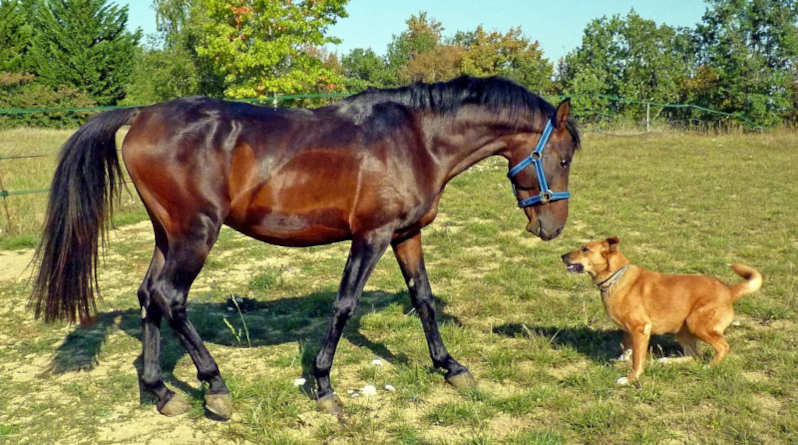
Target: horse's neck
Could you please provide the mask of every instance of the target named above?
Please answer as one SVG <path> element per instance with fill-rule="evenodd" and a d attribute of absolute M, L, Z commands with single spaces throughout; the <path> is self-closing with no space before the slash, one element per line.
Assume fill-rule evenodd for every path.
<path fill-rule="evenodd" d="M 445 173 L 444 184 L 473 165 L 488 157 L 502 153 L 507 146 L 507 139 L 512 134 L 492 130 L 487 125 L 473 126 L 465 122 L 454 122 L 428 126 L 436 133 L 428 136 L 426 140 L 431 141 L 429 149 Z"/>

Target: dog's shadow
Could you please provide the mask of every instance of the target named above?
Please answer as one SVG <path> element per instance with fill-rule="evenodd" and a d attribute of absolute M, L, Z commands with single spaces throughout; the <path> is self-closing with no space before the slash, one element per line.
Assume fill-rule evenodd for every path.
<path fill-rule="evenodd" d="M 328 329 L 332 314 L 332 304 L 336 296 L 334 291 L 312 293 L 302 297 L 285 298 L 263 302 L 244 298 L 238 308 L 233 307 L 230 300 L 226 303 L 190 303 L 188 308 L 190 320 L 206 343 L 245 348 L 296 342 L 303 376 L 310 382 L 310 372 L 315 356 Z M 55 352 L 47 373 L 58 374 L 91 370 L 98 364 L 101 351 L 110 334 L 121 331 L 136 339 L 141 339 L 141 315 L 137 309 L 99 313 L 90 325 L 73 329 Z M 372 341 L 360 331 L 361 318 L 368 313 L 381 311 L 397 303 L 404 314 L 413 313 L 407 292 L 390 293 L 375 291 L 363 293 L 358 310 L 348 322 L 342 336 L 356 346 L 368 348 L 375 355 L 392 363 L 408 363 L 407 355 L 392 353 L 384 343 Z M 198 390 L 174 377 L 174 368 L 186 352 L 167 324 L 162 323 L 161 360 L 162 376 L 167 383 L 199 397 Z M 445 302 L 436 298 L 435 302 L 439 320 L 460 325 L 460 320 L 444 313 Z M 142 369 L 142 360 L 140 355 L 133 362 L 140 376 Z M 224 363 L 218 363 L 224 370 Z"/>
<path fill-rule="evenodd" d="M 539 337 L 547 340 L 556 349 L 564 347 L 569 347 L 594 361 L 605 364 L 617 359 L 622 353 L 622 330 L 598 330 L 587 327 L 562 327 L 529 325 L 522 323 L 510 323 L 492 328 L 494 333 L 508 337 Z M 650 340 L 649 348 L 655 355 L 669 357 L 682 355 L 682 349 L 672 336 L 653 335 Z"/>

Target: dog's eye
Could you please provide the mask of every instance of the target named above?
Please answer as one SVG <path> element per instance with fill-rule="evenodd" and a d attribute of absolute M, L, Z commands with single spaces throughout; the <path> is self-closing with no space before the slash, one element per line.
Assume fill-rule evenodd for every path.
<path fill-rule="evenodd" d="M 586 247 L 584 247 L 580 250 L 585 253 L 589 252 L 589 249 Z"/>

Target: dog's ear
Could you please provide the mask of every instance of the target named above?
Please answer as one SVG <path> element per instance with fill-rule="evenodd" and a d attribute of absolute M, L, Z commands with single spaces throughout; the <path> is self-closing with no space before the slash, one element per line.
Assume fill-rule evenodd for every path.
<path fill-rule="evenodd" d="M 620 242 L 619 238 L 617 236 L 613 236 L 611 237 L 610 237 L 605 240 L 610 250 L 617 250 L 617 247 Z"/>

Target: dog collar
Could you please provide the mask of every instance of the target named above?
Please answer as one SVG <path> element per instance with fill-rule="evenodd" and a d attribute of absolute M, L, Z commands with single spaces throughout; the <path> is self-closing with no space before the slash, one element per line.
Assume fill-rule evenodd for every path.
<path fill-rule="evenodd" d="M 619 281 L 624 274 L 626 270 L 628 265 L 626 265 L 616 271 L 609 277 L 603 281 L 596 284 L 603 293 L 608 292 L 611 287 L 618 281 Z"/>

